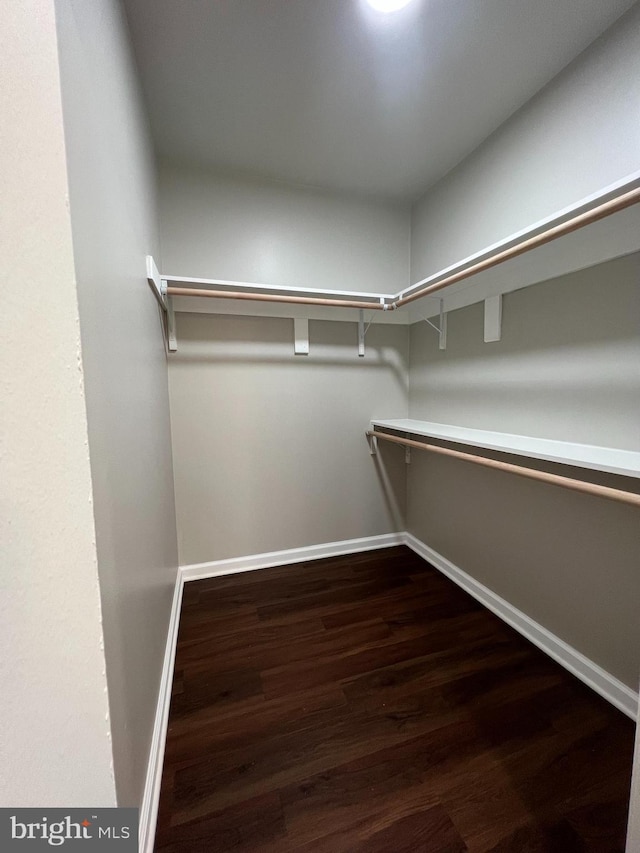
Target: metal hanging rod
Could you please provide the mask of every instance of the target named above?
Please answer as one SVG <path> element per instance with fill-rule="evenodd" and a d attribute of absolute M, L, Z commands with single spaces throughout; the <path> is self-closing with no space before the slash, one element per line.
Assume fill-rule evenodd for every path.
<path fill-rule="evenodd" d="M 495 469 L 576 491 L 635 506 L 640 508 L 640 494 L 603 486 L 510 463 L 503 462 L 472 454 L 384 433 L 369 429 L 365 435 L 370 438 L 392 442 L 408 447 L 412 447 L 434 453 L 459 459 L 486 467 Z"/>
<path fill-rule="evenodd" d="M 176 276 L 167 274 L 162 276 L 169 286 L 206 286 L 218 288 L 231 287 L 252 292 L 261 291 L 275 291 L 281 293 L 293 293 L 299 295 L 310 296 L 317 295 L 323 297 L 353 297 L 359 299 L 367 299 L 381 301 L 392 301 L 396 298 L 396 294 L 386 294 L 375 292 L 336 290 L 321 288 L 306 287 L 302 288 L 288 285 L 278 285 L 220 279 L 207 279 L 194 277 Z"/>

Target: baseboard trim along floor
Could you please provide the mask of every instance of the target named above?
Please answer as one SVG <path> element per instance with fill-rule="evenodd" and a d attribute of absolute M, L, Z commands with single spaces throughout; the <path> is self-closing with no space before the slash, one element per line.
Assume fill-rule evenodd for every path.
<path fill-rule="evenodd" d="M 167 726 L 172 688 L 173 673 L 183 587 L 186 582 L 384 548 L 405 544 L 531 642 L 634 721 L 638 712 L 638 694 L 572 647 L 469 575 L 453 563 L 410 533 L 401 532 L 321 544 L 203 563 L 182 566 L 178 571 L 174 592 L 144 795 L 140 818 L 140 853 L 153 853 L 153 848 L 160 792 Z"/>
<path fill-rule="evenodd" d="M 186 581 L 197 580 L 272 567 L 350 554 L 405 544 L 405 533 L 399 532 L 308 546 L 210 562 L 181 566 L 182 577 Z"/>
<path fill-rule="evenodd" d="M 522 635 L 633 720 L 638 716 L 638 694 L 585 656 L 473 578 L 457 566 L 411 534 L 406 532 L 404 540 L 406 545 L 453 581 Z"/>
<path fill-rule="evenodd" d="M 168 631 L 159 690 L 142 805 L 140 811 L 139 838 L 139 853 L 153 853 L 156 825 L 160 795 L 161 783 L 172 686 L 184 582 L 181 570 L 178 568 L 170 615 Z"/>

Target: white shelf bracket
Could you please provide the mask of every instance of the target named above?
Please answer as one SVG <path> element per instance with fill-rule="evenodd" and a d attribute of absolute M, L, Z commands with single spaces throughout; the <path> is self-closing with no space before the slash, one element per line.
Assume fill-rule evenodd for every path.
<path fill-rule="evenodd" d="M 369 321 L 365 328 L 364 321 L 364 312 L 361 308 L 359 311 L 358 328 L 358 357 L 364 357 L 365 353 L 365 341 L 366 335 L 373 321 L 375 315 L 375 311 L 373 312 Z"/>
<path fill-rule="evenodd" d="M 484 300 L 484 342 L 496 342 L 501 340 L 502 308 L 502 295 L 496 295 L 488 298 Z"/>
<path fill-rule="evenodd" d="M 167 280 L 162 278 L 152 256 L 148 255 L 146 258 L 146 268 L 147 280 L 151 289 L 163 312 L 163 328 L 166 332 L 166 344 L 169 352 L 173 352 L 177 351 L 177 340 L 176 333 L 175 316 L 172 299 L 167 294 L 168 287 Z"/>
<path fill-rule="evenodd" d="M 444 309 L 444 301 L 441 297 L 439 301 L 439 325 L 437 326 L 430 320 L 426 317 L 422 317 L 423 320 L 436 331 L 439 333 L 439 350 L 446 350 L 447 340 L 447 314 Z"/>
<path fill-rule="evenodd" d="M 153 293 L 162 309 L 167 312 L 167 285 L 166 281 L 162 279 L 152 256 L 146 256 L 146 276 Z"/>
<path fill-rule="evenodd" d="M 166 313 L 167 323 L 167 346 L 169 352 L 176 352 L 178 348 L 177 343 L 176 323 L 172 297 L 167 297 Z M 166 282 L 162 282 L 166 285 Z"/>
<path fill-rule="evenodd" d="M 444 309 L 444 300 L 440 298 L 439 313 L 439 350 L 446 350 L 447 342 L 447 315 Z"/>
<path fill-rule="evenodd" d="M 308 319 L 304 318 L 294 318 L 294 355 L 309 355 L 309 340 Z"/>
<path fill-rule="evenodd" d="M 370 455 L 374 456 L 377 455 L 377 438 L 372 435 L 367 435 L 367 438 L 369 446 Z"/>

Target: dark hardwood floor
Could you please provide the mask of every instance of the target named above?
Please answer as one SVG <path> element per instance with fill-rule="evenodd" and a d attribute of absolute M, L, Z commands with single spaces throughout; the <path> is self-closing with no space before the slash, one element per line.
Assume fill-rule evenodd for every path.
<path fill-rule="evenodd" d="M 586 851 L 623 851 L 634 733 L 631 722 L 405 547 L 397 548 L 190 583 L 185 585 L 156 840 L 156 851 L 295 853 L 415 853 Z"/>

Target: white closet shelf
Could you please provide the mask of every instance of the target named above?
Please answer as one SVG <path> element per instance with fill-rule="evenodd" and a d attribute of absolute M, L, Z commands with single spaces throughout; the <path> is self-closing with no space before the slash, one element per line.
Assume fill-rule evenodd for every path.
<path fill-rule="evenodd" d="M 640 478 L 640 452 L 511 434 L 409 419 L 375 420 L 370 421 L 372 426 L 408 434 L 427 437 L 538 459 L 631 477 Z"/>

